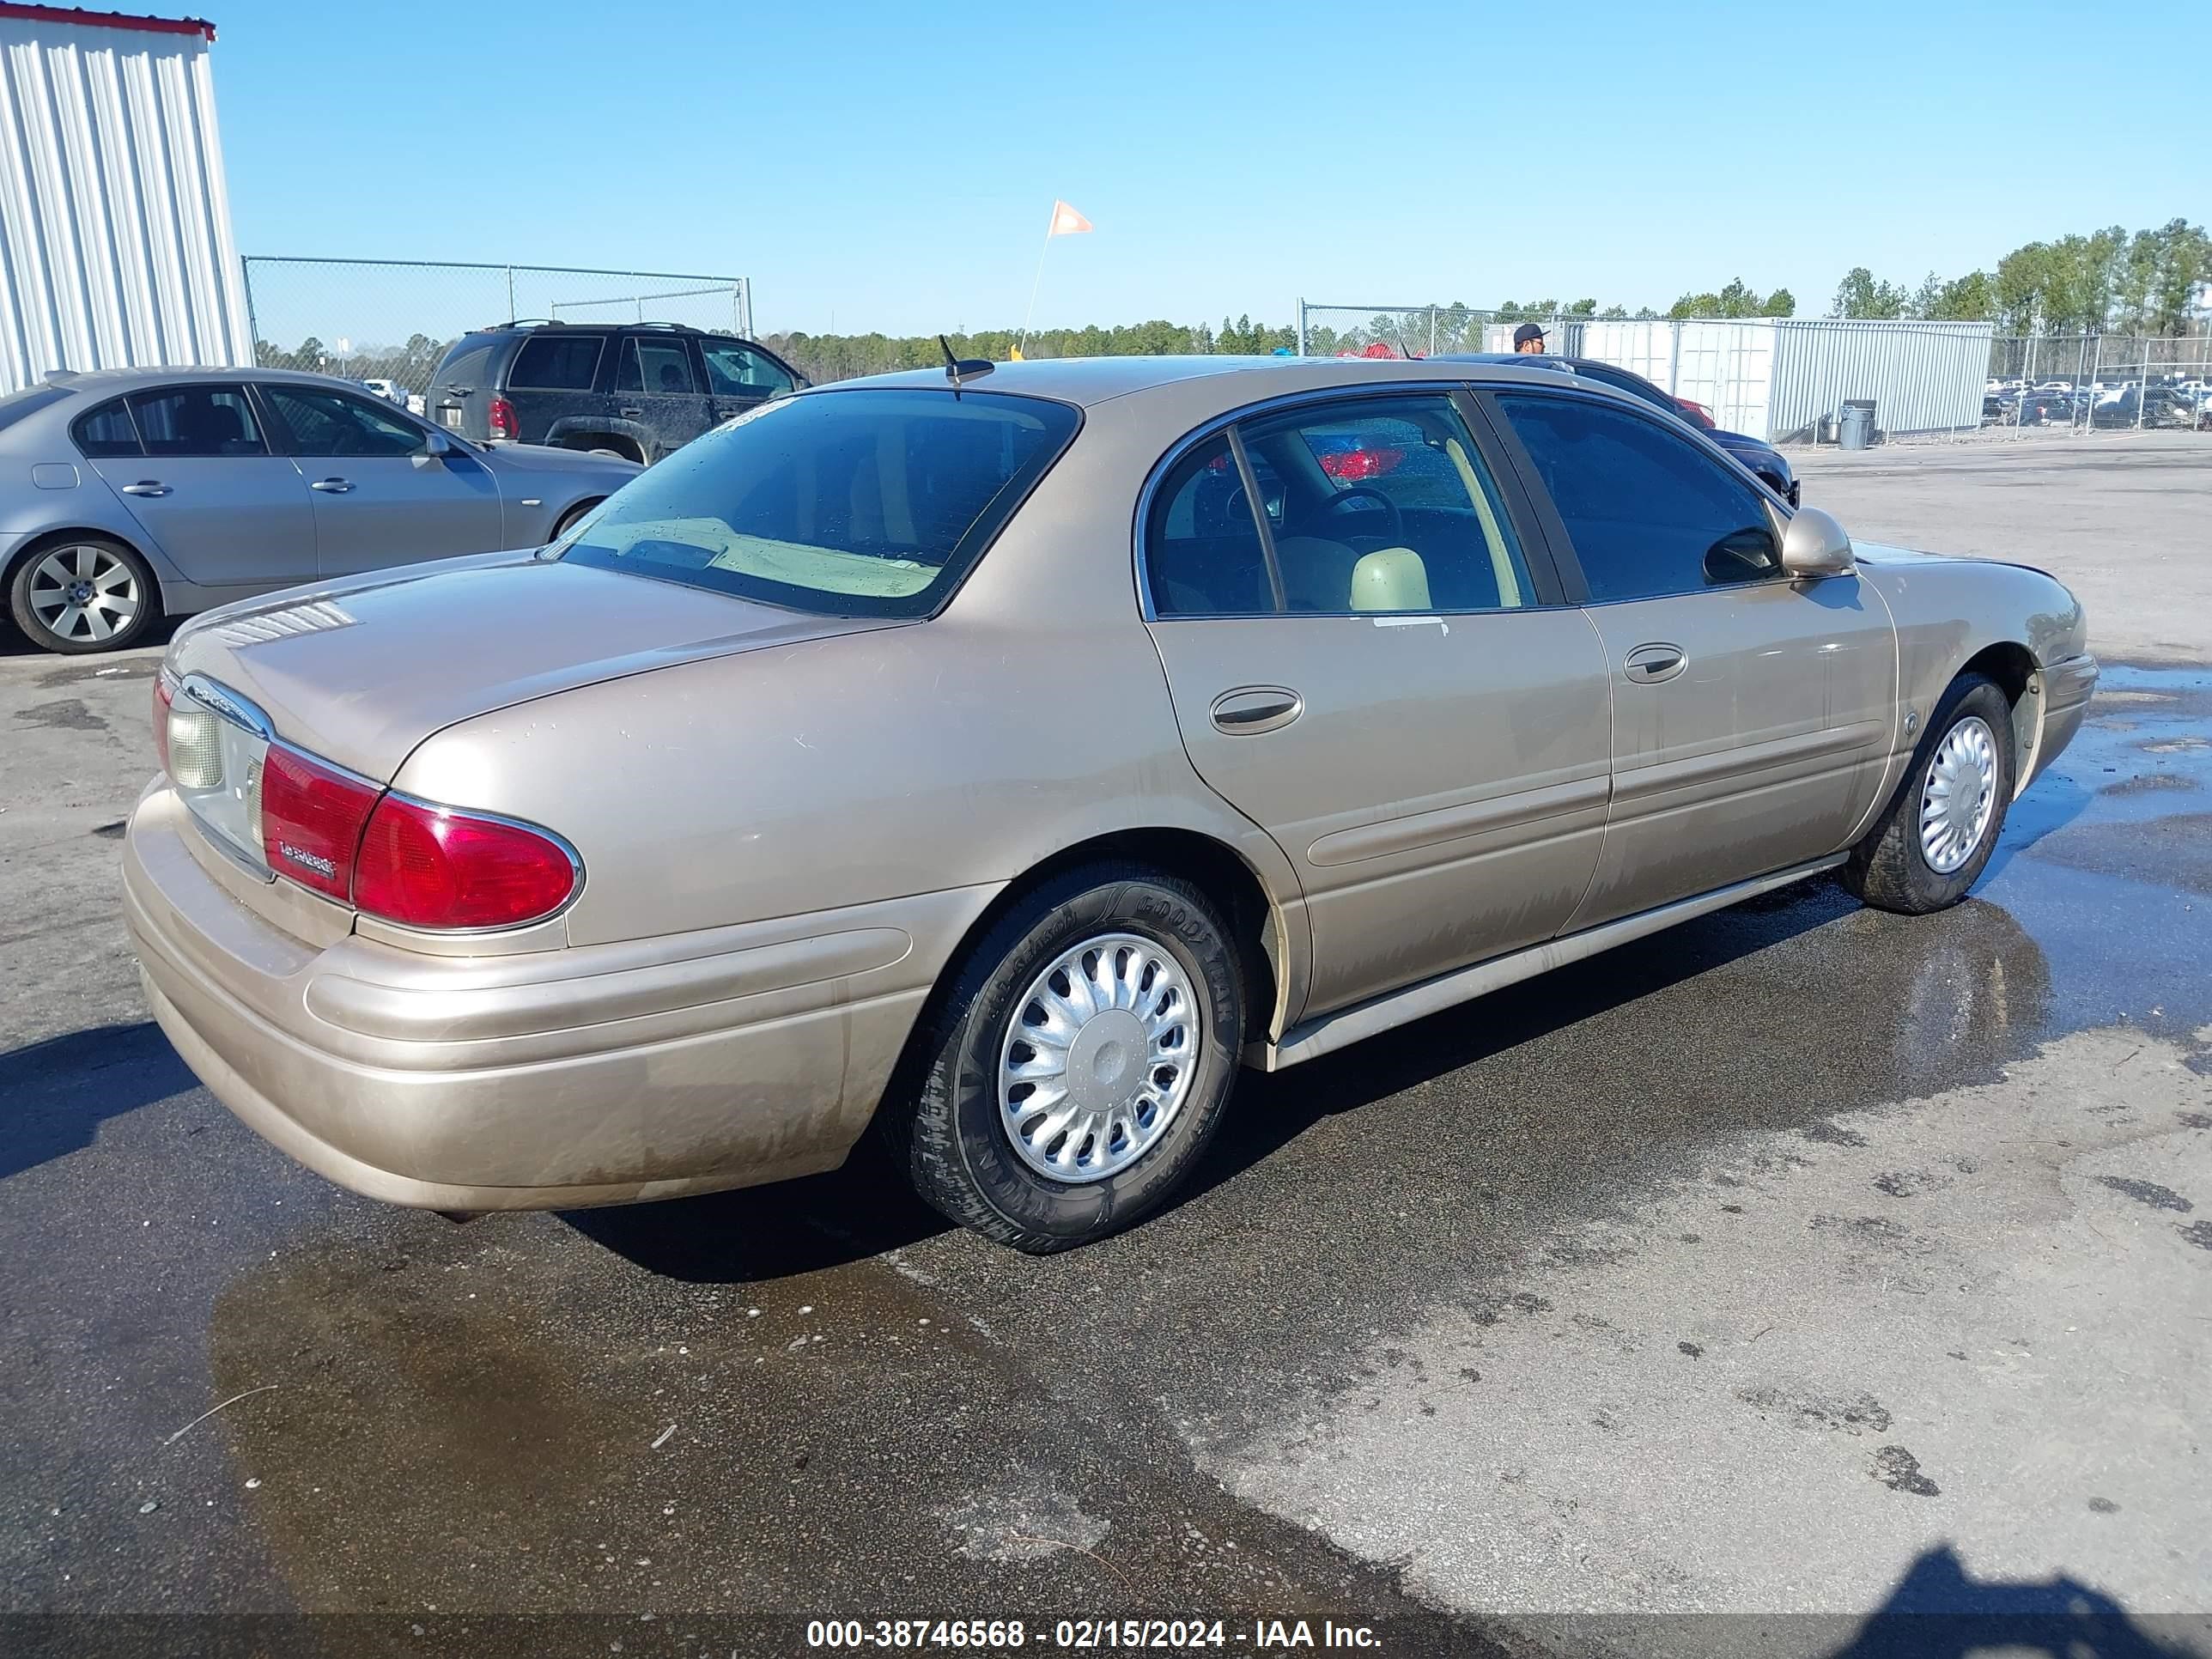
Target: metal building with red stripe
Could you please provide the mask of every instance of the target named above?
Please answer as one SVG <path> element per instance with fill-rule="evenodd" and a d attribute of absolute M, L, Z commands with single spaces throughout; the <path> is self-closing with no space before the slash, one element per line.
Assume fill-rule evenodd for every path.
<path fill-rule="evenodd" d="M 251 363 L 252 331 L 230 220 L 210 61 L 216 27 L 204 19 L 143 16 L 40 4 L 0 3 L 0 394 L 36 383 L 51 372 L 128 366 Z"/>

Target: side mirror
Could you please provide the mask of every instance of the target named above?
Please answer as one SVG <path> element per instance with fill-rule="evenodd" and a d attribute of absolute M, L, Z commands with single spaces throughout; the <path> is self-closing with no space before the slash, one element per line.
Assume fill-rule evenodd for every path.
<path fill-rule="evenodd" d="M 455 453 L 455 445 L 442 434 L 434 430 L 428 434 L 423 451 L 429 457 L 441 459 Z"/>
<path fill-rule="evenodd" d="M 1800 507 L 1790 520 L 1783 541 L 1781 555 L 1784 569 L 1792 578 L 1808 578 L 1847 574 L 1854 568 L 1852 543 L 1836 518 L 1819 508 Z"/>

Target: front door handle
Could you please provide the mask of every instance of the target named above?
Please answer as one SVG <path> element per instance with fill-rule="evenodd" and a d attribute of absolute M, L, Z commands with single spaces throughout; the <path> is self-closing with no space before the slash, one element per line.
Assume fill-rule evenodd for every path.
<path fill-rule="evenodd" d="M 1669 643 L 1656 642 L 1637 647 L 1627 654 L 1624 665 L 1624 676 L 1633 683 L 1656 684 L 1673 679 L 1680 674 L 1687 665 L 1687 657 L 1680 647 Z"/>
<path fill-rule="evenodd" d="M 343 478 L 333 477 L 313 482 L 309 488 L 318 491 L 337 494 L 350 492 L 355 487 L 352 483 Z"/>
<path fill-rule="evenodd" d="M 623 417 L 641 417 L 644 412 L 641 407 L 620 407 L 617 413 Z"/>
<path fill-rule="evenodd" d="M 1280 729 L 1297 719 L 1303 710 L 1303 700 L 1296 691 L 1276 686 L 1245 686 L 1227 690 L 1212 700 L 1210 714 L 1216 728 L 1229 735 L 1255 735 Z"/>
<path fill-rule="evenodd" d="M 172 493 L 172 488 L 156 480 L 142 480 L 121 487 L 121 493 L 130 495 L 143 497 L 160 497 Z"/>

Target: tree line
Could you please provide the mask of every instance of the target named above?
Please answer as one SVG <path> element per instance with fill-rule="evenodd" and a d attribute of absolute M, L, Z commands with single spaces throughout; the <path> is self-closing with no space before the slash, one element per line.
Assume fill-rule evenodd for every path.
<path fill-rule="evenodd" d="M 2203 228 L 2178 217 L 2158 228 L 2129 232 L 2120 226 L 2026 244 L 2004 255 L 1991 270 L 1977 270 L 1948 280 L 1931 271 L 1914 289 L 1876 278 L 1866 266 L 1854 267 L 1840 283 L 1829 314 L 1838 318 L 1988 320 L 2008 334 L 2122 333 L 2179 337 L 2197 325 L 2194 307 L 2198 290 L 2212 282 L 2212 241 Z"/>

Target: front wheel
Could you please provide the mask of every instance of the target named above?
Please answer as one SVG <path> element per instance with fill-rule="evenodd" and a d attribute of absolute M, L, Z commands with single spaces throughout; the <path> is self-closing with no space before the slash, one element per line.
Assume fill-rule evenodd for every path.
<path fill-rule="evenodd" d="M 1215 1130 L 1232 1087 L 1243 1034 L 1243 975 L 1225 925 L 1202 890 L 1179 878 L 1138 866 L 1097 864 L 1054 878 L 1012 908 L 975 945 L 947 987 L 930 1025 L 918 1036 L 923 1069 L 916 1099 L 885 1116 L 884 1129 L 921 1195 L 945 1215 L 991 1238 L 1038 1255 L 1092 1242 L 1128 1225 L 1161 1204 L 1184 1181 Z"/>
<path fill-rule="evenodd" d="M 2013 789 L 2014 766 L 2011 706 L 2002 690 L 1986 677 L 1963 675 L 1945 694 L 1898 794 L 1852 853 L 1842 873 L 1845 886 L 1869 905 L 1903 914 L 1926 914 L 1959 902 L 1985 869 L 2002 832 Z"/>

